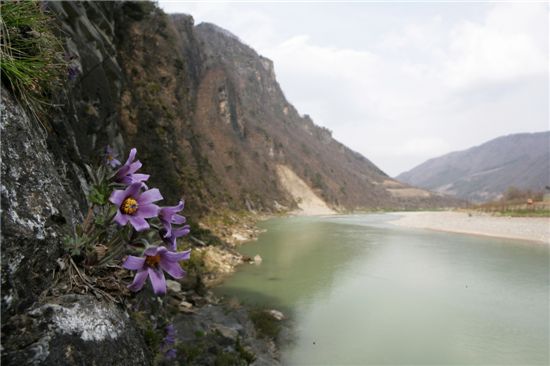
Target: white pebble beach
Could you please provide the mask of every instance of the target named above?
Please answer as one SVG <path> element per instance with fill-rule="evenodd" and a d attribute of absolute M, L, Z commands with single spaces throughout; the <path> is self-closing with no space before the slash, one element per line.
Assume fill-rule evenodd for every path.
<path fill-rule="evenodd" d="M 400 217 L 390 223 L 404 227 L 424 229 L 478 235 L 525 240 L 542 243 L 550 245 L 550 218 L 546 217 L 506 217 L 494 216 L 486 214 L 448 211 L 435 211 L 431 212 L 399 212 Z"/>

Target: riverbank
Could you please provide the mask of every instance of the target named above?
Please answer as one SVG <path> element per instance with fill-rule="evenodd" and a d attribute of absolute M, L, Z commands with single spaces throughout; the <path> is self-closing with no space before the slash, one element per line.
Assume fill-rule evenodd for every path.
<path fill-rule="evenodd" d="M 550 218 L 536 217 L 499 217 L 481 213 L 443 211 L 441 212 L 400 212 L 397 220 L 391 221 L 391 223 L 403 227 L 423 229 L 486 236 L 525 240 L 542 243 L 550 245 Z"/>

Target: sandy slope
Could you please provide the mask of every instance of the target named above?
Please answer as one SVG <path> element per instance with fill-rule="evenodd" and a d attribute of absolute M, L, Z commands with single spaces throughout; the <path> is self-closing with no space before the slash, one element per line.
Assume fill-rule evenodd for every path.
<path fill-rule="evenodd" d="M 475 213 L 471 216 L 465 212 L 407 212 L 398 214 L 402 217 L 390 223 L 402 226 L 409 227 L 461 233 L 518 239 L 534 241 L 550 244 L 550 218 L 501 217 L 497 217 L 488 215 L 483 215 Z"/>
<path fill-rule="evenodd" d="M 281 183 L 284 187 L 292 196 L 298 204 L 300 210 L 293 213 L 300 215 L 321 215 L 334 214 L 335 212 L 327 206 L 325 202 L 315 194 L 311 188 L 288 167 L 284 165 L 277 165 L 277 172 Z"/>

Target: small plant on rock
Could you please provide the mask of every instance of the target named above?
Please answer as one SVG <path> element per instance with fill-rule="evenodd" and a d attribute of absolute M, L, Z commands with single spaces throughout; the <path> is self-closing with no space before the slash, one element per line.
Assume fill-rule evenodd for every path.
<path fill-rule="evenodd" d="M 132 291 L 140 291 L 149 277 L 155 294 L 166 294 L 165 272 L 175 279 L 181 279 L 185 274 L 179 262 L 190 258 L 191 250 L 177 252 L 177 239 L 189 234 L 190 228 L 186 223 L 185 217 L 178 214 L 185 208 L 182 200 L 176 206 L 160 207 L 155 203 L 163 199 L 158 188 L 149 188 L 146 183 L 150 176 L 138 172 L 142 164 L 136 157 L 137 151 L 133 147 L 124 165 L 119 162 L 111 148 L 107 148 L 101 165 L 96 170 L 86 166 L 92 182 L 88 197 L 89 209 L 83 224 L 77 227 L 74 235 L 65 241 L 69 254 L 87 266 L 100 266 L 109 264 L 124 257 L 122 267 L 136 272 L 133 283 L 127 287 Z"/>

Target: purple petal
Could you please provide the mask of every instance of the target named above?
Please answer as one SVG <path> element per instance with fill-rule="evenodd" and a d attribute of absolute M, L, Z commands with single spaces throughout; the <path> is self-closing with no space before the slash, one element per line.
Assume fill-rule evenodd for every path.
<path fill-rule="evenodd" d="M 118 159 L 112 158 L 109 163 L 112 168 L 115 168 L 121 165 L 121 163 Z"/>
<path fill-rule="evenodd" d="M 142 231 L 149 229 L 150 227 L 147 221 L 143 218 L 139 216 L 128 216 L 131 224 L 137 232 Z"/>
<path fill-rule="evenodd" d="M 128 170 L 126 174 L 128 175 L 132 175 L 133 174 L 142 167 L 142 163 L 139 161 L 137 161 L 129 165 Z"/>
<path fill-rule="evenodd" d="M 158 214 L 159 208 L 157 205 L 151 204 L 141 205 L 141 202 L 140 205 L 136 215 L 143 218 L 152 218 L 157 216 Z"/>
<path fill-rule="evenodd" d="M 127 197 L 131 197 L 135 198 L 139 203 L 139 194 L 141 186 L 141 183 L 138 182 L 130 184 L 125 190 L 126 196 Z"/>
<path fill-rule="evenodd" d="M 135 159 L 136 153 L 137 155 L 137 150 L 136 148 L 132 148 L 130 151 L 129 156 L 125 164 L 126 165 L 130 165 Z"/>
<path fill-rule="evenodd" d="M 173 213 L 170 207 L 161 207 L 160 211 L 159 212 L 160 219 L 165 218 L 168 220 L 173 214 Z"/>
<path fill-rule="evenodd" d="M 186 222 L 186 218 L 183 216 L 175 214 L 172 218 L 172 223 L 177 224 L 184 224 Z"/>
<path fill-rule="evenodd" d="M 161 217 L 161 222 L 163 225 L 165 231 L 164 238 L 167 238 L 171 236 L 171 225 L 168 221 L 164 220 Z M 159 217 L 160 219 L 160 216 Z"/>
<path fill-rule="evenodd" d="M 144 251 L 144 255 L 149 256 L 153 256 L 157 255 L 159 251 L 163 252 L 162 251 L 161 249 L 164 247 L 158 247 L 154 246 L 148 248 Z M 165 247 L 164 250 L 165 252 Z"/>
<path fill-rule="evenodd" d="M 172 235 L 177 238 L 177 237 L 181 237 L 186 235 L 190 233 L 190 227 L 189 225 L 185 225 L 185 226 L 180 228 L 174 229 L 172 231 Z"/>
<path fill-rule="evenodd" d="M 126 174 L 128 170 L 128 166 L 124 165 L 120 167 L 115 174 L 115 180 L 119 181 L 122 177 L 126 176 Z"/>
<path fill-rule="evenodd" d="M 128 286 L 128 287 L 131 291 L 136 292 L 142 289 L 146 280 L 148 276 L 149 275 L 147 270 L 144 269 L 137 272 L 134 278 L 133 283 Z"/>
<path fill-rule="evenodd" d="M 177 250 L 176 237 L 174 236 L 171 236 L 163 238 L 164 242 L 169 245 L 169 247 L 171 251 L 175 251 Z"/>
<path fill-rule="evenodd" d="M 125 175 L 120 177 L 116 176 L 115 178 L 116 182 L 121 183 L 128 186 L 134 183 L 131 178 L 131 176 L 127 176 Z"/>
<path fill-rule="evenodd" d="M 145 262 L 145 258 L 143 257 L 138 257 L 130 255 L 129 255 L 125 261 L 122 266 L 127 269 L 132 270 L 141 270 Z"/>
<path fill-rule="evenodd" d="M 160 267 L 171 276 L 176 279 L 184 278 L 185 272 L 180 266 L 177 262 L 173 262 L 166 260 L 166 258 L 165 257 L 161 257 L 160 263 Z"/>
<path fill-rule="evenodd" d="M 117 212 L 114 218 L 114 221 L 118 223 L 121 227 L 122 226 L 126 225 L 130 217 L 130 216 L 123 214 L 122 214 L 120 210 L 117 210 Z"/>
<path fill-rule="evenodd" d="M 109 201 L 116 205 L 120 207 L 120 206 L 126 197 L 126 191 L 124 190 L 114 190 L 110 196 L 109 199 Z"/>
<path fill-rule="evenodd" d="M 135 173 L 133 175 L 132 173 L 129 177 L 132 183 L 141 182 L 147 181 L 150 177 L 151 176 L 147 174 Z"/>
<path fill-rule="evenodd" d="M 170 360 L 175 359 L 177 356 L 177 351 L 175 349 L 171 348 L 165 352 L 165 357 Z"/>
<path fill-rule="evenodd" d="M 166 283 L 164 274 L 162 270 L 158 269 L 148 268 L 147 270 L 150 278 L 154 293 L 157 294 L 166 294 Z"/>
<path fill-rule="evenodd" d="M 167 261 L 172 262 L 176 262 L 189 259 L 191 254 L 191 250 L 186 250 L 188 251 L 179 252 L 175 252 L 167 251 L 161 254 L 161 262 L 164 258 Z"/>
<path fill-rule="evenodd" d="M 172 215 L 183 210 L 184 206 L 184 202 L 183 201 L 179 201 L 179 204 L 175 206 L 171 206 L 165 207 L 162 208 L 163 214 L 167 215 Z"/>
<path fill-rule="evenodd" d="M 135 175 L 146 176 L 148 180 L 149 175 L 141 174 L 132 174 L 123 177 L 117 180 L 117 182 L 121 183 L 128 186 L 135 183 L 141 183 L 141 188 L 145 189 L 143 190 L 148 190 L 148 186 L 141 180 L 141 178 L 137 179 L 136 180 Z"/>
<path fill-rule="evenodd" d="M 142 193 L 138 201 L 139 204 L 142 205 L 148 204 L 157 201 L 164 199 L 157 188 L 154 188 L 149 190 Z"/>

